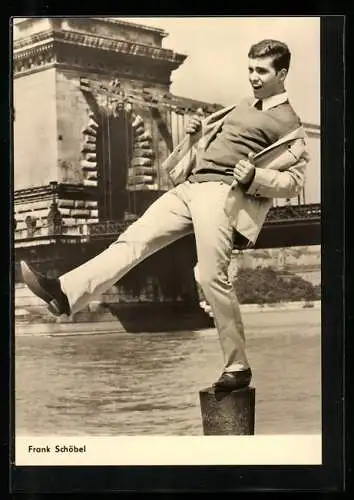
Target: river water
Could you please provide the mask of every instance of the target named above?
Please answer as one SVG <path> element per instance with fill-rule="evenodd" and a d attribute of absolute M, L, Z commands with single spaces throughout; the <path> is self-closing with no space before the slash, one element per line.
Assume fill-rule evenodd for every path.
<path fill-rule="evenodd" d="M 210 330 L 163 333 L 102 333 L 94 335 L 36 336 L 29 335 L 17 336 L 15 350 L 15 418 L 17 435 L 157 435 L 203 435 L 198 391 L 212 385 L 222 370 L 222 360 L 216 330 Z M 256 387 L 256 415 L 255 434 L 304 434 L 321 433 L 321 382 L 320 309 L 300 309 L 286 311 L 248 312 L 244 314 L 249 359 L 254 373 L 252 384 Z"/>

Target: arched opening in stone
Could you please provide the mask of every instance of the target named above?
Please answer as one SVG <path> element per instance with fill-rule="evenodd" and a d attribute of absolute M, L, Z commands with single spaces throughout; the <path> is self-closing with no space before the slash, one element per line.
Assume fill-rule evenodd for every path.
<path fill-rule="evenodd" d="M 116 220 L 121 221 L 133 220 L 144 212 L 154 199 L 158 196 L 159 180 L 159 167 L 155 163 L 156 158 L 155 149 L 159 150 L 159 145 L 155 135 L 161 133 L 161 120 L 158 113 L 151 113 L 150 120 L 147 116 L 143 118 L 133 110 L 130 100 L 125 100 L 119 81 L 113 80 L 108 88 L 81 77 L 80 86 L 89 107 L 89 118 L 88 123 L 83 130 L 83 141 L 81 151 L 81 165 L 84 172 L 84 185 L 97 188 L 98 217 L 100 221 Z M 145 126 L 146 118 L 149 123 Z M 147 113 L 142 112 L 143 117 Z"/>
<path fill-rule="evenodd" d="M 128 203 L 128 193 L 126 189 L 128 174 L 128 170 L 131 163 L 133 146 L 133 131 L 131 125 L 131 115 L 122 109 L 119 113 L 110 113 L 102 107 L 98 117 L 98 125 L 96 141 L 97 169 L 98 193 L 98 211 L 100 220 L 122 220 Z"/>

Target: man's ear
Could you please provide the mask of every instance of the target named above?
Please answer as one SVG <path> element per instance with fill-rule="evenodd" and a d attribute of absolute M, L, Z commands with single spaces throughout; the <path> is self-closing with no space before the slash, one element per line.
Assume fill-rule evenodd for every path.
<path fill-rule="evenodd" d="M 288 73 L 288 71 L 284 68 L 282 68 L 279 72 L 278 74 L 279 80 L 283 82 L 285 80 Z"/>

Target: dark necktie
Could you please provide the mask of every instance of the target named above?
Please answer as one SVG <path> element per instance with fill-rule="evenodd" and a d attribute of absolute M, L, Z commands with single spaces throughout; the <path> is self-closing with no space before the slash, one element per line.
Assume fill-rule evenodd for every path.
<path fill-rule="evenodd" d="M 258 100 L 255 104 L 254 107 L 259 110 L 262 110 L 262 100 Z"/>

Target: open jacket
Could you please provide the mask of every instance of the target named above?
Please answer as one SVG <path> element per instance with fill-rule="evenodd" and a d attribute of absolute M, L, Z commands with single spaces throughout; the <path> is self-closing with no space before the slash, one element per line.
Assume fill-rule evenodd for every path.
<path fill-rule="evenodd" d="M 304 184 L 306 166 L 309 160 L 305 142 L 305 130 L 300 126 L 260 152 L 253 159 L 256 169 L 254 178 L 247 190 L 239 186 L 236 181 L 231 185 L 225 206 L 225 210 L 233 227 L 253 244 L 255 243 L 272 203 L 272 198 L 291 198 L 299 194 Z M 163 163 L 162 168 L 166 170 L 174 185 L 180 184 L 187 179 L 199 157 L 208 146 L 221 128 L 226 117 L 237 105 L 232 105 L 213 113 L 203 120 L 201 130 L 193 134 L 188 134 L 176 147 Z"/>

